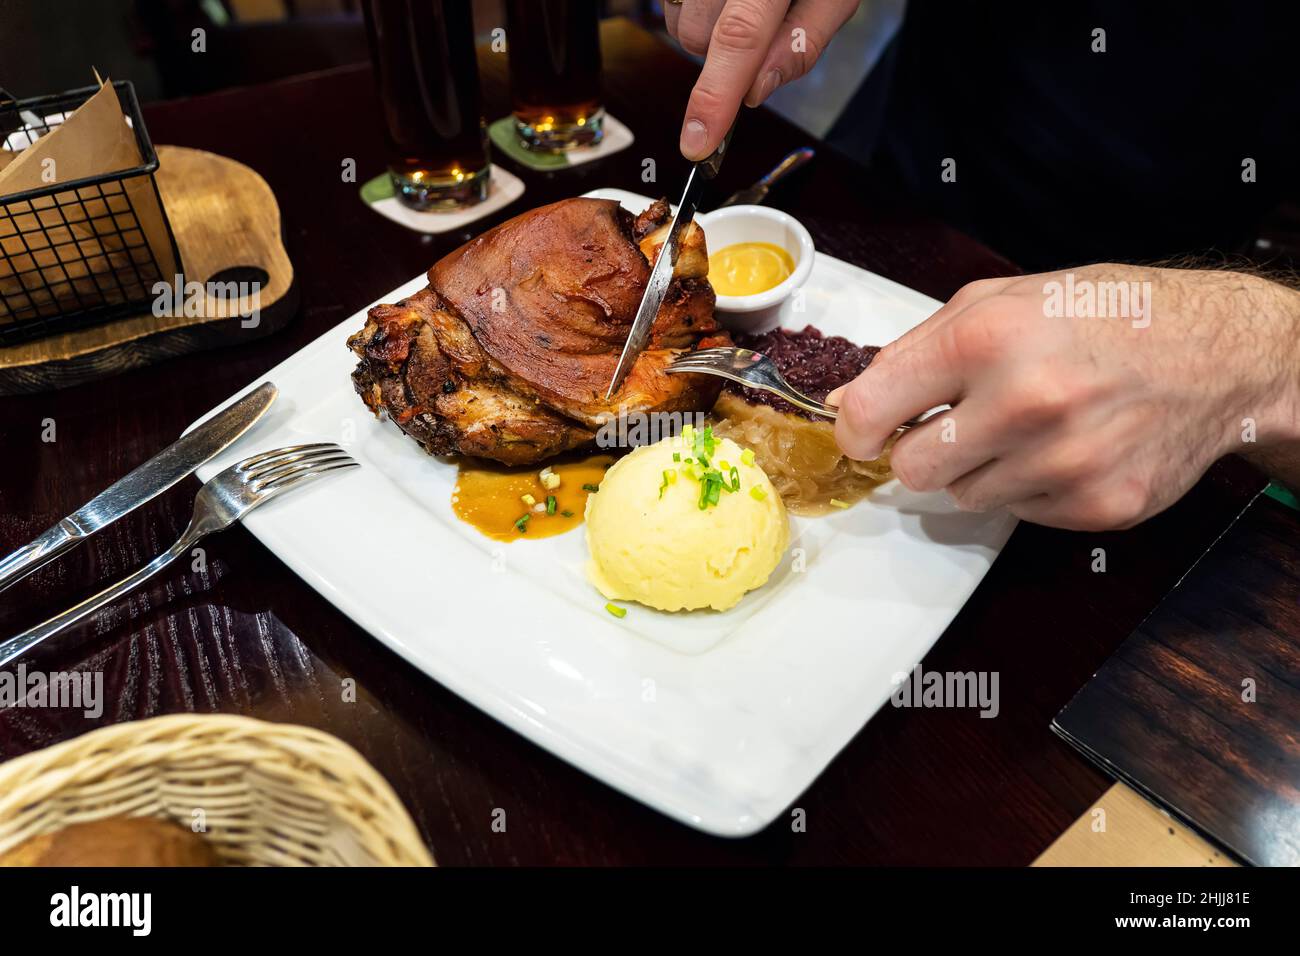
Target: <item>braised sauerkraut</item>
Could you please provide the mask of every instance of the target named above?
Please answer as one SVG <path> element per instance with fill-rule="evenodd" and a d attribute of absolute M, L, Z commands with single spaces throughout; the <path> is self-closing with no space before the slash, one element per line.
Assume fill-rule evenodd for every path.
<path fill-rule="evenodd" d="M 713 409 L 714 433 L 731 439 L 741 446 L 752 449 L 756 460 L 781 495 L 787 509 L 798 515 L 818 515 L 861 500 L 875 487 L 891 477 L 888 448 L 880 458 L 867 462 L 855 461 L 844 456 L 835 442 L 833 422 L 823 420 L 812 420 L 799 415 L 778 411 L 768 406 L 749 402 L 730 391 L 723 391 Z"/>

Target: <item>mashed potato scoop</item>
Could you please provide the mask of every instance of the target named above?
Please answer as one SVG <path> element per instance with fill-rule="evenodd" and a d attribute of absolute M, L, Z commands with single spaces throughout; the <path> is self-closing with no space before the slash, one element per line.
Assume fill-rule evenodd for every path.
<path fill-rule="evenodd" d="M 607 599 L 635 601 L 665 611 L 733 608 L 746 593 L 765 584 L 778 565 L 789 542 L 788 518 L 780 496 L 751 454 L 729 439 L 714 437 L 710 429 L 696 431 L 689 428 L 680 435 L 635 450 L 608 469 L 596 493 L 589 496 L 586 506 L 586 535 L 589 552 L 587 577 Z"/>

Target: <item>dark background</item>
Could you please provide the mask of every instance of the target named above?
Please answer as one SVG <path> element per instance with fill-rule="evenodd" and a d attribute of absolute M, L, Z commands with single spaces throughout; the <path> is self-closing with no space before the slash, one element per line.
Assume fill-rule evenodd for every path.
<path fill-rule="evenodd" d="M 104 76 L 133 82 L 142 101 L 192 95 L 365 61 L 369 56 L 359 0 L 55 0 L 0 0 L 0 85 L 19 99 L 84 86 L 92 81 L 92 65 Z M 603 16 L 628 16 L 651 28 L 662 24 L 660 0 L 598 0 Z M 502 0 L 462 0 L 473 4 L 476 30 L 481 39 L 506 20 Z M 191 32 L 197 26 L 210 32 L 206 56 L 189 56 Z"/>

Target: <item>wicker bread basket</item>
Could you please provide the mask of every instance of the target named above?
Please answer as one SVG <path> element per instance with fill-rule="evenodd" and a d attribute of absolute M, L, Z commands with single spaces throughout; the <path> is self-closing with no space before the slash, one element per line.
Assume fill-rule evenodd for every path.
<path fill-rule="evenodd" d="M 225 865 L 426 866 L 435 865 L 404 808 L 388 784 L 355 750 L 331 735 L 310 728 L 221 714 L 181 714 L 113 725 L 0 764 L 0 854 L 34 836 L 70 825 L 117 816 L 150 816 L 170 819 L 208 839 Z"/>

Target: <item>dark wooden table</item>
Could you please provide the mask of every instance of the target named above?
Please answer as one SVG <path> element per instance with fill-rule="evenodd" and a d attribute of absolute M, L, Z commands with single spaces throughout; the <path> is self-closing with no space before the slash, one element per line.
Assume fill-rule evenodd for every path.
<path fill-rule="evenodd" d="M 103 669 L 108 700 L 102 719 L 25 708 L 0 712 L 0 757 L 9 758 L 109 723 L 186 710 L 235 712 L 322 727 L 354 745 L 391 781 L 442 864 L 796 863 L 1028 864 L 1105 789 L 1107 780 L 1048 730 L 1054 715 L 1237 514 L 1261 482 L 1246 465 L 1224 461 L 1171 511 L 1127 533 L 1083 535 L 1021 525 L 995 567 L 924 662 L 928 669 L 1000 672 L 1001 712 L 994 720 L 963 710 L 882 710 L 799 800 L 808 831 L 794 834 L 784 821 L 743 842 L 713 838 L 666 819 L 540 750 L 446 691 L 367 635 L 298 579 L 241 528 L 208 540 L 206 573 L 178 565 L 33 660 L 32 667 Z M 369 68 L 357 67 L 150 107 L 144 112 L 154 141 L 204 148 L 244 161 L 265 176 L 280 201 L 287 246 L 301 285 L 302 313 L 288 328 L 269 337 L 61 392 L 0 401 L 0 553 L 19 546 L 178 436 L 183 427 L 385 291 L 421 272 L 470 234 L 430 238 L 411 233 L 370 211 L 340 175 L 344 159 L 355 159 L 362 181 L 383 169 L 380 122 Z M 969 280 L 1016 271 L 1011 264 L 973 241 L 896 204 L 862 169 L 822 148 L 812 169 L 774 192 L 770 203 L 799 215 L 822 250 L 943 299 Z M 610 21 L 603 32 L 609 106 L 637 134 L 635 145 L 615 157 L 551 175 L 515 169 L 528 183 L 525 197 L 474 230 L 536 205 L 603 186 L 668 193 L 686 170 L 676 150 L 680 113 L 697 68 L 628 22 Z M 170 544 L 187 520 L 196 482 L 190 480 L 0 597 L 0 633 L 14 633 L 130 571 Z M 811 139 L 769 112 L 750 113 L 711 199 L 718 201 Z M 507 113 L 504 56 L 483 52 L 481 69 L 490 118 Z M 493 808 L 507 810 L 507 833 L 492 832 Z M 640 179 L 645 158 L 656 161 L 658 186 Z M 1107 551 L 1106 573 L 1090 570 L 1098 546 Z M 355 678 L 358 699 L 344 703 L 343 679 Z M 56 442 L 41 441 L 47 419 L 55 423 Z"/>

